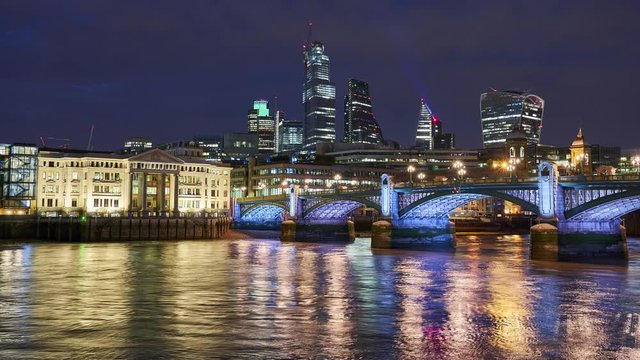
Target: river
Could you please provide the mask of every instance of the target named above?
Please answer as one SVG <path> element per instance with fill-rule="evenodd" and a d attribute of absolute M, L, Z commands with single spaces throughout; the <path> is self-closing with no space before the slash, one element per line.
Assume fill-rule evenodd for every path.
<path fill-rule="evenodd" d="M 248 239 L 201 241 L 68 244 L 36 243 L 0 244 L 0 359 L 208 358 L 423 359 L 460 359 L 603 358 L 640 359 L 640 239 L 628 239 L 631 257 L 628 266 L 529 261 L 527 236 L 461 236 L 455 254 L 396 250 L 371 251 L 368 239 L 357 239 L 353 244 L 281 244 L 277 241 Z"/>

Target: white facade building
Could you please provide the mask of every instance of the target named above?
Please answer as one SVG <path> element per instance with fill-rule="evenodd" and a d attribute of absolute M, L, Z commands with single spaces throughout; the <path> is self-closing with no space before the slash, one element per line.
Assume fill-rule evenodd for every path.
<path fill-rule="evenodd" d="M 181 214 L 217 213 L 224 214 L 229 211 L 230 191 L 230 167 L 223 164 L 214 164 L 199 160 L 178 158 L 158 148 L 134 156 L 117 154 L 66 150 L 41 150 L 38 157 L 37 204 L 37 212 L 42 215 L 76 215 L 83 213 L 107 216 L 124 216 L 133 215 L 156 216 L 175 216 Z"/>

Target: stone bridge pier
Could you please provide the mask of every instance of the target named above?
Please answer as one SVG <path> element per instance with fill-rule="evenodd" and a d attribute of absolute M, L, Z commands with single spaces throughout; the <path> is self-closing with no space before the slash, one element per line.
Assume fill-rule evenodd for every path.
<path fill-rule="evenodd" d="M 558 184 L 557 166 L 547 163 L 542 163 L 539 168 L 539 188 L 540 194 L 539 213 L 540 223 L 531 227 L 531 258 L 538 260 L 584 261 L 592 262 L 628 260 L 626 230 L 621 224 L 621 217 L 634 210 L 640 204 L 633 201 L 636 190 L 610 187 L 604 188 L 593 185 Z"/>

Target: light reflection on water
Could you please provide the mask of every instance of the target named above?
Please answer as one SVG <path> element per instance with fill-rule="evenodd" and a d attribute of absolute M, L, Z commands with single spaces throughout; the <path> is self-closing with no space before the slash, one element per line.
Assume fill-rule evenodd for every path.
<path fill-rule="evenodd" d="M 444 358 L 455 359 L 488 358 L 640 358 L 640 240 L 629 239 L 631 258 L 628 267 L 529 261 L 526 236 L 470 236 L 462 239 L 455 254 L 371 249 L 366 238 L 349 245 L 323 244 L 283 244 L 269 240 L 198 241 L 79 244 L 35 244 L 0 245 L 0 358 L 324 358 Z"/>

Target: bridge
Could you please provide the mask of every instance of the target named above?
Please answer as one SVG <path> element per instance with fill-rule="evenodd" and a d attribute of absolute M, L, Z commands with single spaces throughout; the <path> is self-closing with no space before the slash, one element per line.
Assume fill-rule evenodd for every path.
<path fill-rule="evenodd" d="M 374 227 L 372 244 L 378 247 L 411 248 L 450 247 L 455 246 L 455 232 L 453 224 L 448 218 L 451 211 L 471 201 L 491 197 L 509 201 L 534 214 L 543 222 L 549 224 L 541 231 L 546 235 L 532 236 L 532 244 L 541 249 L 555 246 L 560 248 L 560 256 L 600 256 L 627 257 L 625 232 L 621 225 L 621 217 L 640 208 L 640 177 L 636 175 L 614 176 L 591 176 L 559 177 L 556 165 L 544 162 L 539 167 L 537 177 L 522 179 L 469 179 L 444 183 L 394 185 L 390 176 L 382 175 L 379 189 L 307 194 L 301 194 L 298 186 L 291 184 L 288 195 L 277 197 L 240 199 L 235 203 L 234 216 L 235 227 L 242 229 L 279 229 L 283 220 L 295 226 L 296 238 L 306 240 L 349 234 L 349 216 L 355 210 L 363 206 L 374 209 L 391 225 L 387 240 L 376 239 L 376 230 Z"/>

